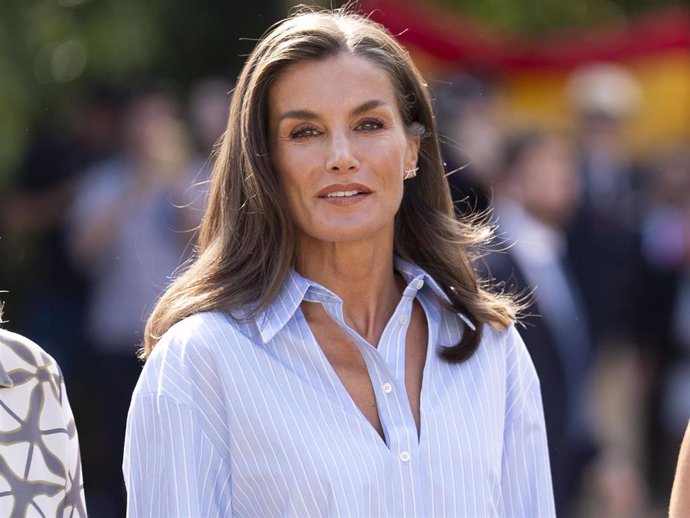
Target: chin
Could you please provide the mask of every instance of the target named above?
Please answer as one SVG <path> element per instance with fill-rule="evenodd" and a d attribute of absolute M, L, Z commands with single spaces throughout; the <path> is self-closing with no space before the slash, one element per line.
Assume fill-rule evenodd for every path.
<path fill-rule="evenodd" d="M 383 244 L 389 235 L 391 240 L 393 236 L 392 230 L 394 225 L 386 226 L 367 224 L 369 225 L 336 225 L 315 229 L 311 232 L 301 232 L 301 234 L 311 241 L 330 243 L 341 243 L 372 240 Z"/>

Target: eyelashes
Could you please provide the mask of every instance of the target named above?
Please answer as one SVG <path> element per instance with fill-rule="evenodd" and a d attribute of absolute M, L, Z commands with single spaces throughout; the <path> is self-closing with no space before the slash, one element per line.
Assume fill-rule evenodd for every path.
<path fill-rule="evenodd" d="M 296 140 L 302 140 L 321 135 L 324 132 L 312 125 L 301 125 L 291 131 L 289 135 L 290 138 Z M 374 132 L 385 128 L 386 126 L 385 122 L 379 118 L 367 117 L 367 118 L 360 120 L 354 128 L 355 131 L 364 132 Z"/>
<path fill-rule="evenodd" d="M 317 136 L 320 132 L 316 128 L 310 127 L 298 127 L 290 132 L 290 138 L 298 140 L 305 139 L 310 137 Z"/>
<path fill-rule="evenodd" d="M 365 131 L 374 131 L 379 129 L 383 129 L 385 126 L 384 122 L 380 119 L 376 118 L 366 118 L 359 122 L 357 126 L 360 130 Z"/>

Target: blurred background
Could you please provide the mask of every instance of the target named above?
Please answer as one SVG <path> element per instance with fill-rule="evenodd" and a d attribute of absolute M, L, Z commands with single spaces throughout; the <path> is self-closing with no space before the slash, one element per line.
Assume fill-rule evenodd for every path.
<path fill-rule="evenodd" d="M 460 215 L 488 209 L 498 234 L 495 245 L 479 266 L 484 275 L 517 292 L 535 289 L 522 332 L 541 378 L 559 517 L 652 517 L 665 513 L 680 439 L 690 416 L 690 3 L 659 0 L 361 0 L 359 8 L 390 29 L 409 50 L 432 89 L 452 191 Z M 148 311 L 177 268 L 193 253 L 194 230 L 200 219 L 213 146 L 223 132 L 234 79 L 258 37 L 297 3 L 281 0 L 178 2 L 119 0 L 5 0 L 0 3 L 0 279 L 7 327 L 40 343 L 62 366 L 80 434 L 89 514 L 97 518 L 124 516 L 120 467 L 125 414 L 141 366 L 134 357 Z"/>

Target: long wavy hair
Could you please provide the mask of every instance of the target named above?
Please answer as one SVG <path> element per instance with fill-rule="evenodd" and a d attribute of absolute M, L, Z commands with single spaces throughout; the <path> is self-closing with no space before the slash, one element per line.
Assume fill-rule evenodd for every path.
<path fill-rule="evenodd" d="M 297 13 L 269 29 L 249 57 L 238 79 L 231 103 L 227 128 L 219 147 L 211 175 L 209 201 L 201 224 L 195 257 L 188 267 L 168 288 L 157 303 L 147 323 L 142 357 L 146 357 L 163 334 L 175 323 L 191 315 L 206 311 L 245 311 L 254 316 L 272 302 L 296 258 L 296 230 L 269 153 L 268 134 L 268 96 L 273 83 L 292 65 L 309 60 L 322 60 L 345 52 L 366 58 L 386 72 L 393 84 L 402 117 L 408 128 L 422 126 L 417 178 L 406 183 L 402 201 L 395 220 L 394 251 L 400 256 L 421 266 L 442 286 L 454 311 L 462 312 L 475 324 L 476 330 L 467 329 L 459 343 L 439 351 L 442 357 L 451 362 L 461 362 L 472 356 L 481 340 L 483 323 L 504 329 L 515 320 L 517 305 L 509 296 L 489 291 L 479 279 L 474 264 L 478 246 L 490 240 L 491 232 L 475 220 L 456 220 L 439 147 L 437 131 L 427 86 L 407 53 L 383 27 L 360 15 L 341 10 L 330 11 L 310 10 Z"/>

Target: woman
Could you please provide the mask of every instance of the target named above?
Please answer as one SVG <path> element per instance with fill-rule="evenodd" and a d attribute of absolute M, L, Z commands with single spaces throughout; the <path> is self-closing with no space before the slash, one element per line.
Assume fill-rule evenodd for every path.
<path fill-rule="evenodd" d="M 479 230 L 454 220 L 427 89 L 405 51 L 381 27 L 358 16 L 339 11 L 302 13 L 276 25 L 257 45 L 240 75 L 231 106 L 228 127 L 217 157 L 196 260 L 161 298 L 147 325 L 144 355 L 149 358 L 134 394 L 128 422 L 124 470 L 129 493 L 129 517 L 322 516 L 554 516 L 553 501 L 538 381 L 523 343 L 511 325 L 516 308 L 506 299 L 491 295 L 479 285 L 467 248 L 480 240 Z"/>
<path fill-rule="evenodd" d="M 690 518 L 690 424 L 689 422 L 682 444 L 678 460 L 677 468 L 671 496 L 669 518 Z"/>
<path fill-rule="evenodd" d="M 86 518 L 86 512 L 78 438 L 61 371 L 55 360 L 36 344 L 24 337 L 0 328 L 0 488 L 0 516 L 45 516 Z M 2 320 L 2 304 L 0 304 L 0 323 Z"/>

